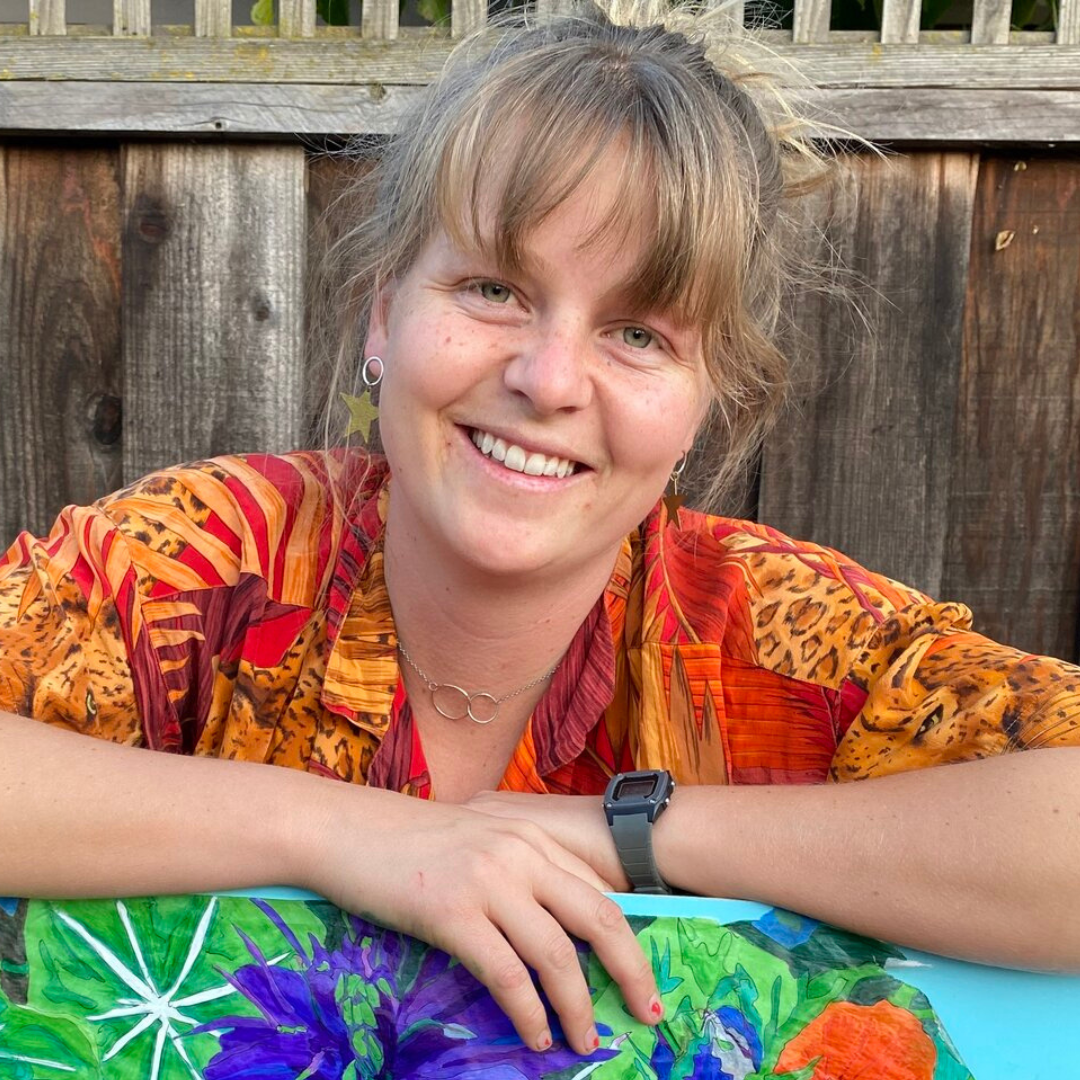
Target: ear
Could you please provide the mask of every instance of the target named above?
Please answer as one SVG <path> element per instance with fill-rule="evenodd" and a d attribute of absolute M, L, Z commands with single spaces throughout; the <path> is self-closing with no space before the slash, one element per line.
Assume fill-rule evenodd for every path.
<path fill-rule="evenodd" d="M 364 357 L 375 355 L 382 357 L 388 352 L 390 310 L 393 297 L 393 290 L 389 284 L 384 283 L 377 286 L 373 295 L 368 327 L 363 350 Z"/>

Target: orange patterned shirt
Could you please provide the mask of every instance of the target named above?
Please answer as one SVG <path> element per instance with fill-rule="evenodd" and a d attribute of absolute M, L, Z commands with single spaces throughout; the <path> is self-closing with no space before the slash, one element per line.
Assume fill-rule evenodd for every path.
<path fill-rule="evenodd" d="M 65 509 L 47 538 L 19 537 L 0 561 L 0 708 L 110 740 L 167 751 L 260 761 L 431 797 L 425 760 L 398 670 L 395 631 L 383 575 L 382 530 L 390 487 L 384 461 L 354 455 L 307 453 L 223 457 L 157 473 L 89 507 Z M 581 628 L 526 728 L 501 785 L 509 790 L 599 794 L 612 772 L 632 768 L 668 768 L 679 782 L 705 784 L 845 781 L 1034 747 L 1080 745 L 1080 669 L 1059 660 L 1022 654 L 971 632 L 966 607 L 934 602 L 825 548 L 792 540 L 766 526 L 686 511 L 670 521 L 662 503 L 625 542 L 607 589 Z"/>

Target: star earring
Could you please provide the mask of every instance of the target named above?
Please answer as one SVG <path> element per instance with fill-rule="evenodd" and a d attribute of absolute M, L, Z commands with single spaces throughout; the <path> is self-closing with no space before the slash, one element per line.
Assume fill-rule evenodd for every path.
<path fill-rule="evenodd" d="M 679 524 L 678 512 L 684 501 L 684 497 L 679 494 L 678 483 L 685 469 L 687 461 L 687 455 L 685 451 L 670 475 L 670 492 L 665 492 L 664 501 L 668 518 L 677 525 Z"/>
<path fill-rule="evenodd" d="M 384 362 L 380 357 L 372 355 L 364 360 L 360 370 L 360 377 L 366 392 L 359 396 L 342 393 L 341 398 L 349 410 L 349 419 L 345 433 L 346 438 L 356 433 L 362 433 L 365 444 L 370 444 L 371 426 L 378 418 L 378 408 L 374 400 L 374 390 L 381 383 L 385 368 Z"/>

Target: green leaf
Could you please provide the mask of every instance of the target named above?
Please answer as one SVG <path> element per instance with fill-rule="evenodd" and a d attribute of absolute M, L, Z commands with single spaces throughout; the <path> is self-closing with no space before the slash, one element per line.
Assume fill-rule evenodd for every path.
<path fill-rule="evenodd" d="M 26 1011 L 44 1031 L 63 1037 L 73 1023 L 92 1049 L 92 1060 L 103 1059 L 148 1013 L 132 1013 L 129 1007 L 166 993 L 188 1021 L 172 1021 L 194 1066 L 201 1071 L 218 1049 L 218 1037 L 208 1032 L 190 1037 L 191 1027 L 228 1015 L 257 1015 L 256 1007 L 242 995 L 234 992 L 224 976 L 253 961 L 240 931 L 267 957 L 294 964 L 293 951 L 277 926 L 249 898 L 192 896 L 110 901 L 30 902 L 25 926 L 29 971 Z M 159 1024 L 155 1021 L 122 1048 L 126 1069 L 132 1075 L 151 1076 Z M 274 906 L 300 940 L 323 925 L 309 905 L 299 901 L 276 901 Z M 190 1072 L 170 1039 L 161 1054 L 160 1080 L 190 1076 Z M 98 1076 L 80 1069 L 78 1076 Z"/>
<path fill-rule="evenodd" d="M 438 25 L 450 19 L 450 0 L 417 0 L 417 12 L 424 18 L 433 24 Z"/>
<path fill-rule="evenodd" d="M 15 1080 L 30 1080 L 35 1076 L 43 1076 L 51 1064 L 49 1075 L 87 1078 L 101 1076 L 101 1066 L 88 1025 L 57 1017 L 44 1018 L 31 1009 L 19 1006 L 11 1006 L 3 1011 L 3 1021 L 0 1025 L 0 1073 Z"/>
<path fill-rule="evenodd" d="M 316 7 L 317 12 L 327 25 L 338 26 L 349 25 L 349 0 L 317 0 Z"/>
<path fill-rule="evenodd" d="M 251 9 L 250 16 L 252 21 L 255 25 L 266 26 L 272 26 L 275 22 L 275 15 L 274 0 L 256 0 Z"/>

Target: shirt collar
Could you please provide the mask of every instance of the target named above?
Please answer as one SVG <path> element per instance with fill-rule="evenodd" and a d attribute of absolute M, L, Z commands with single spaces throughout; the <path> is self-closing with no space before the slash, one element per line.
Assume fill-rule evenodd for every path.
<path fill-rule="evenodd" d="M 335 570 L 329 599 L 327 636 L 330 649 L 321 697 L 324 707 L 381 739 L 389 729 L 399 677 L 396 633 L 384 575 L 383 543 L 389 492 L 389 475 L 384 462 L 379 460 L 358 513 L 348 523 Z M 532 718 L 530 726 L 537 774 L 543 776 L 580 755 L 589 734 L 614 694 L 616 645 L 623 633 L 630 580 L 632 552 L 630 538 L 622 543 L 608 586 L 579 629 Z"/>

